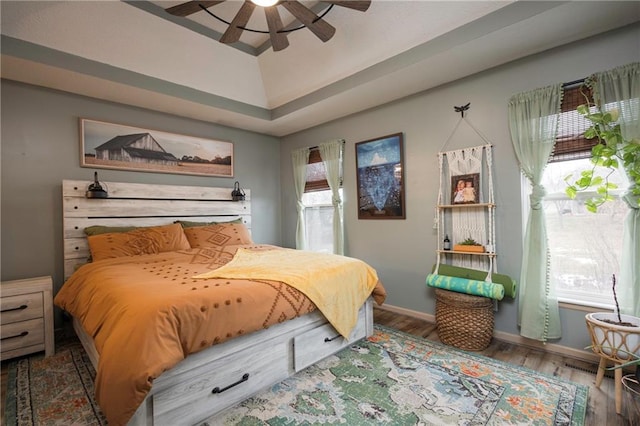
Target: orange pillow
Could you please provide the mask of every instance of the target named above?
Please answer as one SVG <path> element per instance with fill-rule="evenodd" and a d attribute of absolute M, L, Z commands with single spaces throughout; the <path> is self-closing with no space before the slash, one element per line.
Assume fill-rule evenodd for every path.
<path fill-rule="evenodd" d="M 211 247 L 223 247 L 229 245 L 254 244 L 248 230 L 244 224 L 240 223 L 219 223 L 213 225 L 184 228 L 184 232 L 192 248 Z"/>
<path fill-rule="evenodd" d="M 107 233 L 98 235 L 88 236 L 88 241 L 93 261 L 97 261 L 103 259 L 146 254 L 153 254 L 163 252 L 190 249 L 189 241 L 187 239 L 180 224 L 175 223 L 170 225 L 140 228 L 128 232 L 118 233 Z"/>

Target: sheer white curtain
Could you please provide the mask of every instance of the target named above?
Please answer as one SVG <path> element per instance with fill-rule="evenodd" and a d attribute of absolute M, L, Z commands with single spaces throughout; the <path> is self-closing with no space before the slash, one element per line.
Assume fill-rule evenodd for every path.
<path fill-rule="evenodd" d="M 334 140 L 319 145 L 319 150 L 321 158 L 325 167 L 327 181 L 332 192 L 333 218 L 333 250 L 334 254 L 344 255 L 343 217 L 342 200 L 339 194 L 344 144 L 344 140 Z"/>
<path fill-rule="evenodd" d="M 554 146 L 557 133 L 562 93 L 561 84 L 556 85 L 519 94 L 512 97 L 508 105 L 510 130 L 512 142 L 522 172 L 531 183 L 530 207 L 524 240 L 522 269 L 520 279 L 518 303 L 518 321 L 521 336 L 542 341 L 561 337 L 561 330 L 558 304 L 554 289 L 550 282 L 549 265 L 549 252 L 545 219 L 542 209 L 542 201 L 546 191 L 541 181 L 544 170 Z"/>
<path fill-rule="evenodd" d="M 306 233 L 306 228 L 304 210 L 305 208 L 302 199 L 305 190 L 306 180 L 307 166 L 309 158 L 310 148 L 303 148 L 292 151 L 292 159 L 294 180 L 294 184 L 296 195 L 296 207 L 298 217 L 296 231 L 296 248 L 302 250 L 307 250 Z"/>
<path fill-rule="evenodd" d="M 617 109 L 620 113 L 619 123 L 624 140 L 640 139 L 640 63 L 633 63 L 590 76 L 588 82 L 593 90 L 594 98 L 598 106 L 603 110 Z M 621 313 L 640 316 L 640 209 L 638 203 L 638 196 L 631 194 L 635 184 L 632 180 L 631 186 L 625 194 L 624 199 L 631 208 L 624 221 L 623 236 L 623 246 L 617 290 Z"/>

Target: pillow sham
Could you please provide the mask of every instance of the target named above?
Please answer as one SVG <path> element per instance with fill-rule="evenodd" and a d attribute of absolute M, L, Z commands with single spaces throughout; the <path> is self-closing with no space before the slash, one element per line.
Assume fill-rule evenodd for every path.
<path fill-rule="evenodd" d="M 189 243 L 192 248 L 211 247 L 222 247 L 230 245 L 253 244 L 249 231 L 243 223 L 221 223 L 205 226 L 184 228 L 184 232 Z"/>
<path fill-rule="evenodd" d="M 88 236 L 88 241 L 92 259 L 94 261 L 111 258 L 140 255 L 145 254 L 152 254 L 170 251 L 182 250 L 191 248 L 180 224 L 175 224 L 153 227 L 138 228 L 131 231 L 118 233 L 114 232 Z"/>
<path fill-rule="evenodd" d="M 196 227 L 213 225 L 218 224 L 232 223 L 233 224 L 241 224 L 243 223 L 242 218 L 239 218 L 232 221 L 220 221 L 202 222 L 198 222 L 179 220 L 175 222 L 180 224 L 184 227 L 182 228 Z"/>

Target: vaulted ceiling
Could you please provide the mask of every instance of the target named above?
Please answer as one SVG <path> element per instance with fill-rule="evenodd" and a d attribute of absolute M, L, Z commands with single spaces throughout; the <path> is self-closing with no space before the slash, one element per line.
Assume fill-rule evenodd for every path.
<path fill-rule="evenodd" d="M 243 32 L 239 42 L 226 45 L 218 41 L 228 26 L 218 18 L 231 22 L 243 1 L 229 0 L 208 8 L 217 18 L 202 10 L 183 18 L 171 15 L 164 10 L 182 1 L 0 1 L 2 20 L 2 78 L 10 79 L 93 97 L 278 136 L 286 135 L 416 93 L 538 52 L 640 21 L 640 2 L 634 1 L 393 1 L 374 0 L 366 13 L 334 5 L 323 18 L 336 29 L 334 37 L 324 43 L 306 28 L 288 33 L 289 47 L 274 53 L 267 34 Z M 261 30 L 268 29 L 262 12 L 257 7 L 246 27 Z M 331 6 L 323 1 L 300 1 L 317 14 L 324 13 Z M 285 26 L 300 24 L 281 6 L 277 6 Z"/>

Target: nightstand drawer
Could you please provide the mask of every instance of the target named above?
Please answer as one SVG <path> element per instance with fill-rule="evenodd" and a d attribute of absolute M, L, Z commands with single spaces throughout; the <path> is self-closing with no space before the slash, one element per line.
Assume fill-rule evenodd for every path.
<path fill-rule="evenodd" d="M 43 317 L 43 305 L 42 292 L 37 292 L 12 296 L 2 297 L 0 303 L 0 323 L 5 324 Z"/>
<path fill-rule="evenodd" d="M 1 343 L 1 351 L 2 353 L 21 348 L 37 345 L 41 345 L 44 350 L 44 318 L 39 318 L 8 324 L 4 324 L 0 327 Z"/>

